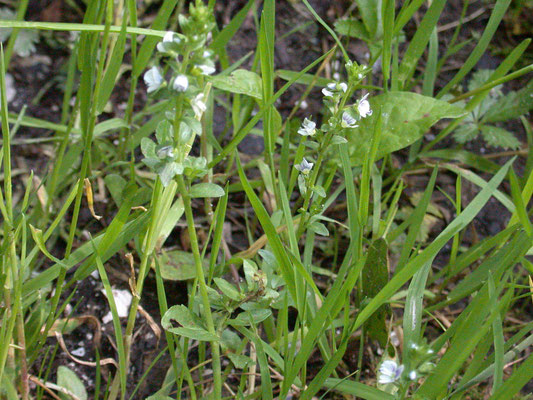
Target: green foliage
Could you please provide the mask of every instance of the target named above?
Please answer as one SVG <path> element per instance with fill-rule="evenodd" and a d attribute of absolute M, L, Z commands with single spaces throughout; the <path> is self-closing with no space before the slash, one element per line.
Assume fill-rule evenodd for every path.
<path fill-rule="evenodd" d="M 531 299 L 531 199 L 533 195 L 533 133 L 525 116 L 533 106 L 532 66 L 515 69 L 531 42 L 525 39 L 492 71 L 475 71 L 464 94 L 459 88 L 487 49 L 511 1 L 497 0 L 476 42 L 458 42 L 469 9 L 467 1 L 453 31 L 441 23 L 450 10 L 446 0 L 404 2 L 357 0 L 345 10 L 341 1 L 329 10 L 349 11 L 331 27 L 309 2 L 247 1 L 224 17 L 219 14 L 224 2 L 163 0 L 157 7 L 137 2 L 87 2 L 82 23 L 23 21 L 27 2 L 0 22 L 0 40 L 8 39 L 5 57 L 0 48 L 0 115 L 2 122 L 0 215 L 0 398 L 45 398 L 44 386 L 60 398 L 123 400 L 143 395 L 150 399 L 191 398 L 329 399 L 340 396 L 376 400 L 477 398 L 490 392 L 495 400 L 517 396 L 531 378 L 532 323 L 523 324 Z M 30 116 L 31 107 L 16 114 L 8 112 L 5 73 L 21 39 L 38 36 L 38 30 L 54 31 L 46 38 L 53 44 L 55 31 L 81 34 L 58 54 L 71 53 L 66 63 L 66 79 L 58 78 L 64 98 L 56 122 Z M 63 352 L 84 324 L 106 332 L 105 346 L 84 346 L 89 353 L 74 371 L 62 365 Z M 490 157 L 452 146 L 431 150 L 451 133 L 461 145 L 481 135 L 488 146 L 518 149 L 523 160 Z M 307 58 L 324 51 L 304 68 L 278 64 L 294 54 L 286 45 L 297 43 Z M 84 295 L 88 282 L 106 294 L 103 309 L 88 317 L 94 299 Z M 240 143 L 250 134 L 263 142 L 264 154 L 240 154 Z M 161 339 L 158 353 L 141 352 L 147 326 Z M 506 121 L 520 117 L 529 143 L 521 144 Z M 280 30 L 293 10 L 303 22 L 284 35 Z M 119 284 L 131 293 L 127 314 L 116 290 Z M 36 150 L 47 156 L 47 167 L 24 158 Z M 498 214 L 491 225 L 490 209 L 507 208 L 510 220 Z M 112 321 L 103 328 L 94 320 L 108 311 Z M 507 91 L 507 81 L 525 82 L 519 90 Z M 320 49 L 307 36 L 321 30 Z M 85 388 L 81 370 L 96 379 Z M 235 45 L 250 52 L 235 60 Z M 369 58 L 353 52 L 367 46 Z M 127 96 L 124 109 L 112 102 Z M 34 40 L 28 40 L 25 51 L 33 51 Z M 492 237 L 486 233 L 502 225 Z M 461 49 L 470 51 L 463 61 Z"/>
<path fill-rule="evenodd" d="M 464 143 L 472 141 L 480 134 L 488 145 L 492 147 L 501 147 L 505 149 L 516 149 L 520 147 L 520 143 L 516 137 L 510 132 L 503 128 L 493 125 L 495 123 L 505 121 L 513 118 L 517 118 L 533 109 L 533 80 L 530 80 L 528 84 L 517 92 L 512 91 L 504 96 L 498 87 L 493 88 L 483 100 L 466 117 L 454 132 L 454 137 L 457 142 Z M 480 70 L 473 75 L 467 88 L 471 91 L 478 89 L 485 84 L 491 74 L 491 70 Z"/>

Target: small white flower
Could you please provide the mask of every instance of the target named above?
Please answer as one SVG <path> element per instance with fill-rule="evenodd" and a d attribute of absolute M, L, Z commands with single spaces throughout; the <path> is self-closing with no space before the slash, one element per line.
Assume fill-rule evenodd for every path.
<path fill-rule="evenodd" d="M 159 70 L 156 66 L 153 66 L 152 68 L 147 71 L 144 75 L 144 81 L 147 86 L 147 93 L 151 93 L 155 91 L 160 87 L 164 80 Z"/>
<path fill-rule="evenodd" d="M 216 70 L 213 66 L 202 64 L 204 65 L 197 65 L 197 69 L 198 67 L 201 71 L 203 75 L 209 75 L 213 74 Z"/>
<path fill-rule="evenodd" d="M 339 85 L 339 86 L 344 93 L 346 93 L 348 87 L 346 83 L 345 82 L 341 82 Z"/>
<path fill-rule="evenodd" d="M 187 89 L 189 84 L 187 76 L 183 75 L 178 75 L 175 79 L 173 83 L 173 89 L 179 92 L 185 92 Z"/>
<path fill-rule="evenodd" d="M 409 374 L 409 378 L 410 380 L 414 380 L 418 377 L 417 376 L 416 370 L 415 372 L 414 370 L 410 372 Z"/>
<path fill-rule="evenodd" d="M 357 107 L 361 118 L 365 118 L 368 116 L 372 115 L 372 111 L 370 107 L 370 105 L 367 99 L 368 95 L 369 94 L 367 94 L 363 96 L 359 102 Z"/>
<path fill-rule="evenodd" d="M 298 135 L 299 134 L 303 136 L 313 136 L 316 132 L 316 123 L 306 118 L 305 118 L 301 126 L 298 131 Z"/>
<path fill-rule="evenodd" d="M 203 102 L 204 97 L 204 93 L 199 93 L 193 100 L 191 103 L 194 112 L 197 119 L 200 119 L 203 114 L 206 110 L 206 105 L 204 101 Z"/>
<path fill-rule="evenodd" d="M 354 128 L 358 127 L 356 119 L 349 114 L 349 113 L 345 111 L 342 116 L 341 126 L 344 128 Z"/>
<path fill-rule="evenodd" d="M 295 168 L 303 174 L 305 175 L 309 174 L 314 164 L 309 162 L 304 158 L 300 164 L 295 165 Z"/>
<path fill-rule="evenodd" d="M 404 365 L 398 365 L 395 361 L 391 360 L 385 360 L 381 365 L 379 369 L 378 383 L 383 384 L 387 384 L 396 382 L 400 378 L 402 374 L 404 369 Z"/>
<path fill-rule="evenodd" d="M 172 42 L 174 38 L 174 32 L 168 31 L 167 31 L 164 36 L 163 39 L 163 43 Z"/>
<path fill-rule="evenodd" d="M 336 88 L 336 83 L 334 82 L 330 82 L 332 83 L 328 83 L 326 88 L 322 89 L 322 93 L 327 97 L 332 97 Z"/>

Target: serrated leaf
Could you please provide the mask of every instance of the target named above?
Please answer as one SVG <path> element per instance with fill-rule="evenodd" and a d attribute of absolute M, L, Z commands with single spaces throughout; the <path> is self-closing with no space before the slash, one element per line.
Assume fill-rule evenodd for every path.
<path fill-rule="evenodd" d="M 193 185 L 190 190 L 190 196 L 194 198 L 216 198 L 224 196 L 225 192 L 223 188 L 213 183 L 198 183 L 200 184 Z"/>
<path fill-rule="evenodd" d="M 258 309 L 256 310 L 252 310 L 241 312 L 236 318 L 229 320 L 229 323 L 234 326 L 248 326 L 252 323 L 256 325 L 268 318 L 272 313 L 270 309 Z"/>
<path fill-rule="evenodd" d="M 533 78 L 524 88 L 516 92 L 511 92 L 501 98 L 494 104 L 490 108 L 485 114 L 482 120 L 484 122 L 495 122 L 504 121 L 510 119 L 517 118 L 533 109 Z"/>
<path fill-rule="evenodd" d="M 196 278 L 196 270 L 194 254 L 179 250 L 173 250 L 171 251 L 164 251 L 159 257 L 161 277 L 166 280 L 180 281 L 192 279 Z M 204 259 L 203 266 L 206 271 L 208 267 L 208 261 Z"/>
<path fill-rule="evenodd" d="M 478 125 L 474 123 L 467 123 L 462 125 L 461 125 L 455 130 L 453 135 L 455 140 L 459 143 L 463 144 L 470 141 L 475 139 L 479 133 Z"/>
<path fill-rule="evenodd" d="M 520 143 L 516 137 L 510 132 L 504 129 L 491 125 L 481 125 L 481 133 L 486 142 L 491 146 L 496 147 L 501 147 L 505 149 L 517 149 L 520 147 Z"/>
<path fill-rule="evenodd" d="M 74 395 L 80 400 L 87 400 L 88 396 L 85 388 L 83 383 L 78 377 L 75 372 L 64 366 L 59 366 L 57 372 L 57 385 L 67 390 Z M 59 393 L 60 397 L 66 400 L 70 400 L 71 398 L 63 393 Z"/>
<path fill-rule="evenodd" d="M 422 137 L 438 120 L 445 118 L 457 118 L 464 115 L 464 111 L 460 108 L 443 101 L 414 93 L 404 92 L 388 92 L 369 99 L 373 111 L 372 115 L 361 120 L 359 129 L 347 129 L 347 138 L 350 143 L 352 162 L 356 165 L 361 165 L 370 153 L 374 129 L 380 109 L 382 116 L 382 133 L 376 156 L 377 160 L 390 153 L 406 147 Z"/>
<path fill-rule="evenodd" d="M 262 83 L 261 78 L 257 73 L 242 69 L 237 69 L 228 76 L 217 76 L 210 78 L 215 88 L 229 92 L 247 95 L 260 100 L 262 99 Z"/>

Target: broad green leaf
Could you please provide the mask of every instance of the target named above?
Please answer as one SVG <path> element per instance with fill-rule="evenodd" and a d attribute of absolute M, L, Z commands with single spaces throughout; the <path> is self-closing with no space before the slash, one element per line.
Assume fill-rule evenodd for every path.
<path fill-rule="evenodd" d="M 376 296 L 383 288 L 388 283 L 389 277 L 387 253 L 387 244 L 385 239 L 381 238 L 373 241 L 368 250 L 368 255 L 364 265 L 362 276 L 362 289 L 363 299 L 370 299 Z M 374 312 L 365 325 L 366 330 L 371 338 L 378 341 L 382 347 L 385 347 L 388 339 L 386 322 L 390 313 L 390 305 L 384 304 Z"/>
<path fill-rule="evenodd" d="M 57 385 L 67 390 L 81 400 L 87 400 L 88 396 L 85 388 L 82 382 L 78 377 L 75 372 L 64 366 L 59 366 L 57 372 Z M 64 394 L 60 393 L 60 396 L 64 399 L 70 400 L 70 397 Z"/>
<path fill-rule="evenodd" d="M 216 198 L 224 196 L 225 192 L 223 188 L 218 185 L 211 183 L 198 183 L 200 184 L 193 185 L 190 190 L 190 196 L 194 198 Z"/>
<path fill-rule="evenodd" d="M 422 137 L 438 120 L 445 118 L 457 118 L 464 115 L 463 110 L 446 102 L 414 93 L 402 92 L 389 92 L 370 99 L 371 107 L 374 111 L 373 115 L 361 120 L 359 129 L 347 129 L 347 137 L 351 146 L 351 161 L 357 165 L 362 164 L 370 150 L 374 130 L 373 127 L 377 120 L 377 115 L 381 109 L 382 119 L 382 130 L 381 138 L 377 152 L 376 160 L 390 153 L 406 147 Z"/>
<path fill-rule="evenodd" d="M 191 253 L 179 250 L 174 250 L 170 251 L 163 251 L 159 258 L 161 274 L 162 278 L 166 280 L 180 281 L 185 280 L 194 279 L 196 276 L 196 268 L 193 254 Z M 207 261 L 204 259 L 204 269 L 207 270 Z"/>
<path fill-rule="evenodd" d="M 475 139 L 479 133 L 479 129 L 477 123 L 466 123 L 461 125 L 454 131 L 453 136 L 455 140 L 459 143 L 463 144 L 467 142 L 471 141 Z"/>
<path fill-rule="evenodd" d="M 237 69 L 228 76 L 216 76 L 210 79 L 215 88 L 229 92 L 247 95 L 259 100 L 262 100 L 262 81 L 260 76 L 254 72 L 248 71 L 249 70 Z"/>
<path fill-rule="evenodd" d="M 356 0 L 357 5 L 365 27 L 370 36 L 374 38 L 381 37 L 383 28 L 381 21 L 381 14 L 380 10 L 381 6 L 381 2 L 373 0 Z"/>
<path fill-rule="evenodd" d="M 252 323 L 256 325 L 268 318 L 272 313 L 270 309 L 260 309 L 256 310 L 251 310 L 245 311 L 240 313 L 236 318 L 229 320 L 229 323 L 234 326 L 248 326 Z"/>
<path fill-rule="evenodd" d="M 219 337 L 210 333 L 203 325 L 202 321 L 195 315 L 184 305 L 176 305 L 169 308 L 163 316 L 161 320 L 161 324 L 164 329 L 170 332 L 193 339 L 201 341 L 219 341 Z M 182 326 L 180 327 L 174 327 L 172 324 L 172 319 Z"/>

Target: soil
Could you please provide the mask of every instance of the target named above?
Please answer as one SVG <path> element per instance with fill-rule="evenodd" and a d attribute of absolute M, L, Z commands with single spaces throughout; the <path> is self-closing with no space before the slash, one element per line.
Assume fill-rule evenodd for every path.
<path fill-rule="evenodd" d="M 19 112 L 25 107 L 25 115 L 36 117 L 52 122 L 59 122 L 68 53 L 64 46 L 70 41 L 68 34 L 47 32 L 42 35 L 35 54 L 25 58 L 14 56 L 9 71 L 14 77 L 17 96 L 10 106 L 10 111 Z M 316 24 L 311 24 L 276 42 L 275 55 L 275 69 L 300 70 L 320 56 L 334 44 L 328 33 Z M 128 385 L 130 394 L 150 364 L 166 346 L 164 334 L 158 335 L 145 316 L 139 316 L 132 351 L 132 364 Z M 91 315 L 100 321 L 109 310 L 98 279 L 90 277 L 78 283 L 77 289 L 82 298 L 70 301 L 72 306 L 77 304 L 72 316 Z M 501 231 L 506 225 L 510 213 L 498 202 L 492 199 L 477 217 L 468 240 L 470 244 Z M 32 0 L 26 20 L 81 22 L 82 16 L 61 0 Z M 52 153 L 52 143 L 39 144 L 20 144 L 15 147 L 15 168 L 39 171 L 44 175 Z M 506 20 L 496 35 L 494 52 L 485 54 L 477 68 L 495 68 L 504 57 L 503 53 L 521 41 L 529 32 L 514 34 L 515 26 Z M 301 2 L 276 1 L 277 24 L 275 33 L 278 38 L 312 18 Z M 64 337 L 67 350 L 85 353 L 80 359 L 92 362 L 96 360 L 94 328 L 88 324 L 84 324 Z M 255 21 L 250 15 L 228 47 L 229 61 L 234 62 L 255 49 Z M 65 365 L 74 370 L 85 384 L 90 398 L 94 398 L 95 369 L 75 362 L 60 348 L 54 361 L 50 381 L 55 383 L 55 372 L 58 365 Z M 162 357 L 155 365 L 134 398 L 143 399 L 160 387 L 170 363 L 168 357 Z M 466 15 L 471 15 L 482 7 L 488 8 L 461 30 L 459 41 L 469 39 L 472 34 L 481 34 L 491 12 L 486 2 L 472 1 Z M 311 5 L 330 25 L 346 12 L 351 2 L 312 0 Z M 114 257 L 106 264 L 113 287 L 128 290 L 128 265 L 122 254 Z M 146 281 L 141 303 L 147 314 L 160 326 L 160 319 L 154 278 L 151 272 Z M 247 1 L 241 0 L 228 0 L 217 4 L 215 15 L 219 26 L 226 25 Z M 447 83 L 475 45 L 475 41 L 463 48 L 459 54 L 451 59 L 437 81 L 438 88 Z M 306 88 L 296 84 L 284 94 L 277 105 L 279 112 L 286 118 Z M 130 82 L 126 73 L 112 96 L 113 112 L 105 117 L 122 115 Z M 101 325 L 102 335 L 98 348 L 101 358 L 115 357 L 113 326 L 109 323 Z M 165 282 L 169 305 L 186 303 L 186 282 Z M 319 90 L 313 90 L 307 100 L 307 107 L 298 111 L 295 117 L 302 118 L 309 115 L 319 116 L 322 107 L 322 97 Z M 263 152 L 263 143 L 261 137 L 250 135 L 238 146 L 240 151 L 252 158 Z M 232 246 L 241 251 L 247 246 L 246 237 L 241 230 L 243 216 L 237 213 L 228 217 L 234 222 Z M 447 2 L 440 25 L 445 25 L 458 20 L 463 2 L 458 0 Z M 21 127 L 15 139 L 46 138 L 51 136 L 51 132 Z M 347 46 L 350 56 L 364 63 L 365 45 L 354 39 Z M 406 179 L 411 192 L 424 190 L 429 174 Z M 465 148 L 478 154 L 492 153 L 480 138 L 468 144 Z M 349 367 L 355 367 L 360 346 L 354 343 L 344 357 Z M 448 193 L 454 193 L 454 178 L 442 171 L 439 183 Z M 453 33 L 453 28 L 439 33 L 439 49 L 445 48 Z M 509 122 L 509 128 L 525 143 L 524 127 L 515 122 Z M 94 220 L 89 214 L 81 216 L 79 228 L 90 230 Z M 311 378 L 321 367 L 320 359 L 312 358 L 307 372 Z M 476 195 L 476 189 L 465 184 L 464 205 Z M 437 194 L 434 199 L 443 209 L 452 209 L 445 197 Z M 107 385 L 107 375 L 116 371 L 113 366 L 102 367 L 103 378 L 102 385 Z M 224 112 L 215 112 L 216 125 L 223 128 L 225 121 Z M 97 211 L 109 222 L 112 218 L 107 207 L 98 206 Z M 406 37 L 413 37 L 417 23 L 410 22 L 405 29 Z M 179 227 L 173 235 L 176 243 L 186 244 Z M 406 161 L 406 151 L 401 151 L 394 157 L 398 165 Z M 452 138 L 439 143 L 440 149 L 455 146 Z M 241 207 L 244 202 L 242 196 L 237 195 L 229 201 Z M 505 89 L 516 88 L 528 80 L 524 78 L 508 85 Z M 152 6 L 143 18 L 152 19 L 158 8 Z M 435 226 L 433 235 L 447 223 L 444 219 Z M 52 348 L 57 344 L 56 338 L 49 338 L 46 345 Z M 518 173 L 523 167 L 523 159 L 518 159 L 516 168 Z M 438 262 L 445 263 L 448 254 L 440 254 Z M 16 181 L 15 191 L 23 189 L 22 181 Z M 372 379 L 368 367 L 363 367 L 367 379 Z M 500 157 L 492 161 L 503 163 L 508 157 Z M 139 95 L 137 107 L 147 100 Z M 286 82 L 277 79 L 276 84 L 278 88 Z M 252 62 L 251 57 L 243 66 L 249 68 Z M 57 254 L 61 254 L 62 243 L 58 243 Z M 327 77 L 336 72 L 326 68 Z M 525 311 L 533 315 L 530 305 Z M 194 351 L 189 361 L 194 364 Z M 336 214 L 342 220 L 342 210 Z M 408 198 L 402 198 L 402 202 L 408 203 Z M 199 203 L 198 213 L 203 214 Z M 83 2 L 77 2 L 79 7 L 83 7 Z M 418 14 L 418 23 L 423 14 Z M 527 56 L 532 57 L 530 48 Z"/>

